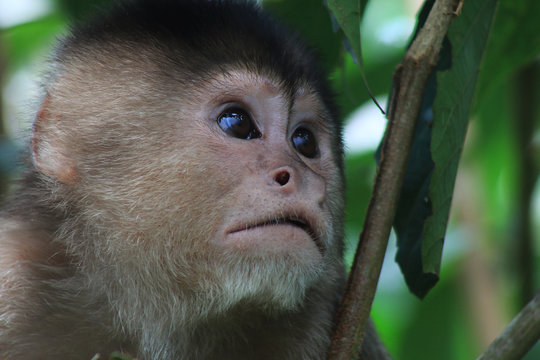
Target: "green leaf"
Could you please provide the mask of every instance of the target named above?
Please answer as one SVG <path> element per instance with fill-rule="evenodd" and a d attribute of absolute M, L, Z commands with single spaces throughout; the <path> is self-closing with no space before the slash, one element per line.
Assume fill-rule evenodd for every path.
<path fill-rule="evenodd" d="M 485 50 L 494 16 L 497 0 L 479 0 L 475 1 L 465 1 L 462 12 L 451 25 L 448 36 L 452 45 L 453 56 L 451 70 L 439 73 L 437 77 L 437 92 L 434 103 L 434 118 L 431 147 L 432 157 L 435 164 L 430 186 L 429 197 L 432 202 L 433 215 L 426 220 L 422 236 L 422 257 L 423 273 L 439 274 L 444 239 L 458 166 L 465 138 L 470 112 L 472 105 L 480 67 Z"/>
<path fill-rule="evenodd" d="M 340 27 L 343 31 L 349 42 L 352 51 L 351 54 L 356 60 L 359 65 L 363 68 L 362 59 L 361 44 L 360 27 L 362 14 L 365 7 L 366 1 L 356 0 L 328 0 L 327 5 Z"/>
<path fill-rule="evenodd" d="M 343 31 L 346 37 L 344 44 L 345 49 L 351 54 L 355 62 L 359 65 L 363 81 L 368 92 L 371 98 L 383 113 L 385 113 L 375 99 L 369 87 L 364 68 L 361 46 L 361 34 L 360 30 L 362 14 L 368 0 L 327 0 L 327 6 L 333 16 L 335 21 Z"/>
<path fill-rule="evenodd" d="M 422 266 L 422 255 L 421 250 L 422 236 L 425 220 L 432 215 L 432 204 L 428 196 L 434 165 L 431 155 L 431 129 L 433 122 L 433 105 L 437 88 L 436 76 L 438 72 L 449 69 L 451 65 L 452 52 L 449 40 L 445 37 L 436 67 L 427 81 L 419 114 L 417 119 L 413 141 L 408 160 L 407 168 L 393 225 L 397 236 L 398 249 L 396 259 L 405 277 L 406 282 L 411 292 L 421 298 L 439 281 L 438 274 L 424 273 Z M 416 37 L 419 30 L 424 24 L 433 5 L 434 0 L 426 1 L 418 17 L 418 25 L 414 35 Z"/>
<path fill-rule="evenodd" d="M 396 257 L 409 288 L 418 297 L 423 298 L 438 281 L 444 239 L 459 159 L 463 145 L 479 70 L 493 18 L 497 0 L 483 0 L 472 4 L 466 3 L 460 16 L 452 23 L 439 55 L 439 60 L 427 83 L 417 123 L 406 174 L 394 222 L 394 227 L 398 240 L 398 252 Z M 419 24 L 423 24 L 432 5 L 432 1 L 426 3 L 419 16 Z"/>

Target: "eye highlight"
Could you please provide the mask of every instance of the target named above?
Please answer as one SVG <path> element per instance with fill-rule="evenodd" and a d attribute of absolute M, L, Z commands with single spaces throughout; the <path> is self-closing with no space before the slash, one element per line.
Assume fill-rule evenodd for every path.
<path fill-rule="evenodd" d="M 220 114 L 217 120 L 217 123 L 224 132 L 233 137 L 247 140 L 255 138 L 260 138 L 261 134 L 255 126 L 249 114 L 245 111 L 239 108 L 229 108 Z"/>
<path fill-rule="evenodd" d="M 317 142 L 315 137 L 313 133 L 309 130 L 303 127 L 298 127 L 294 132 L 291 138 L 292 143 L 295 149 L 302 155 L 308 158 L 315 158 L 319 153 Z"/>

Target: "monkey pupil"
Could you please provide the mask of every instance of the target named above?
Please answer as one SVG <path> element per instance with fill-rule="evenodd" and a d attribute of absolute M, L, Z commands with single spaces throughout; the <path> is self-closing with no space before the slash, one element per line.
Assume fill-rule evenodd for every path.
<path fill-rule="evenodd" d="M 255 127 L 252 120 L 248 114 L 244 111 L 236 108 L 232 108 L 225 111 L 219 116 L 217 121 L 221 129 L 226 133 L 234 137 L 242 139 L 247 139 L 258 138 L 262 135 Z"/>
<path fill-rule="evenodd" d="M 311 131 L 305 128 L 299 128 L 295 130 L 292 136 L 292 141 L 293 145 L 298 152 L 304 156 L 310 158 L 315 158 L 318 154 L 318 147 L 316 142 L 315 137 Z"/>

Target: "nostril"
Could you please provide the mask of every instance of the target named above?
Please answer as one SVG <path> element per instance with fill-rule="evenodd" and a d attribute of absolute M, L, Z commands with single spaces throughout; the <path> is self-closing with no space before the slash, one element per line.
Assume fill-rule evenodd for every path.
<path fill-rule="evenodd" d="M 282 186 L 286 185 L 289 181 L 290 177 L 290 173 L 287 171 L 284 170 L 279 172 L 275 175 L 274 180 Z"/>

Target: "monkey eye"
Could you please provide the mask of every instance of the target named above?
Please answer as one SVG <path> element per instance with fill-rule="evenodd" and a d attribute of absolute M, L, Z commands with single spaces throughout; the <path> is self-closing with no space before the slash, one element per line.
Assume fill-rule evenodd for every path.
<path fill-rule="evenodd" d="M 241 139 L 245 139 L 247 140 L 261 137 L 261 133 L 257 129 L 248 113 L 242 109 L 236 108 L 229 108 L 219 115 L 217 122 L 222 130 L 229 135 Z"/>
<path fill-rule="evenodd" d="M 318 147 L 315 137 L 311 131 L 302 127 L 298 127 L 294 132 L 291 138 L 292 143 L 295 149 L 302 155 L 308 158 L 314 158 L 319 154 Z"/>

